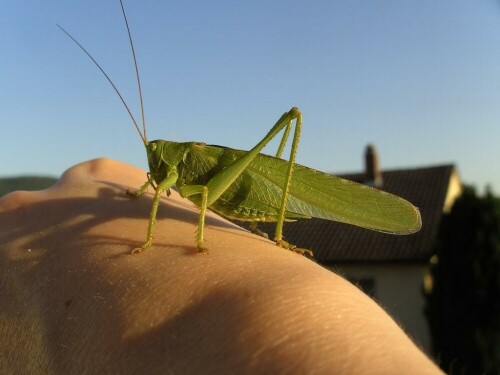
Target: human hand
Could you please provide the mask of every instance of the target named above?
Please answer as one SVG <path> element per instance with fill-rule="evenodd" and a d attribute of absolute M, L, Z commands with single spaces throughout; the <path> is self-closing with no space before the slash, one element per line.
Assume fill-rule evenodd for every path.
<path fill-rule="evenodd" d="M 138 255 L 130 255 L 131 250 L 144 242 L 152 197 L 150 193 L 134 200 L 125 195 L 126 188 L 138 188 L 145 180 L 144 172 L 132 166 L 108 159 L 99 159 L 80 164 L 67 171 L 56 185 L 44 191 L 12 193 L 0 200 L 0 274 L 1 278 L 0 303 L 0 373 L 195 373 L 352 374 L 373 373 L 437 374 L 441 371 L 420 352 L 391 318 L 374 302 L 346 280 L 303 257 L 275 246 L 272 242 L 251 234 L 212 213 L 207 213 L 205 238 L 208 254 L 199 253 L 195 244 L 198 209 L 174 191 L 160 203 L 153 247 Z"/>

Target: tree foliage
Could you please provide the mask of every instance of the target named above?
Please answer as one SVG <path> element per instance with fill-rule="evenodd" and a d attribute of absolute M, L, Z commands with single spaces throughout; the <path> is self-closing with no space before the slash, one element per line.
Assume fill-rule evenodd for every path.
<path fill-rule="evenodd" d="M 482 197 L 478 196 L 473 188 L 468 187 L 455 203 L 450 213 L 444 216 L 440 228 L 436 250 L 436 262 L 432 265 L 433 289 L 428 298 L 427 316 L 430 324 L 434 353 L 443 370 L 448 371 L 452 374 L 500 374 L 500 199 L 493 196 L 491 192 Z"/>

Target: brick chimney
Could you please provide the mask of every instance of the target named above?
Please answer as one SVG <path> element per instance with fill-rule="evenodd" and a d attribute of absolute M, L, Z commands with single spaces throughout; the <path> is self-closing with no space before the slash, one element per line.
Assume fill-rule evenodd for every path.
<path fill-rule="evenodd" d="M 379 157 L 378 153 L 374 144 L 368 144 L 366 148 L 365 155 L 365 172 L 366 174 L 364 183 L 376 187 L 380 187 L 383 185 L 383 181 L 379 166 Z"/>

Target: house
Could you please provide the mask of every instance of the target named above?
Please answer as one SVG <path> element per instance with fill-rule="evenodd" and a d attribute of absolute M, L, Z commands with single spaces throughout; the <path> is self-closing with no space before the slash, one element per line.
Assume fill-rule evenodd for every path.
<path fill-rule="evenodd" d="M 379 166 L 379 159 L 374 146 L 370 144 L 365 151 L 366 171 L 363 173 L 344 175 L 340 177 L 371 185 L 407 199 L 420 209 L 423 224 L 421 230 L 416 234 L 400 236 L 371 231 L 350 225 L 315 218 L 284 224 L 284 238 L 297 246 L 313 250 L 316 260 L 322 265 L 343 276 L 358 285 L 392 315 L 403 328 L 425 352 L 431 353 L 431 340 L 424 311 L 425 305 L 424 289 L 429 288 L 429 265 L 433 252 L 433 248 L 442 214 L 450 210 L 455 199 L 460 195 L 462 188 L 456 169 L 452 164 L 425 167 L 380 171 Z M 270 234 L 274 234 L 274 224 L 266 223 L 259 228 Z"/>

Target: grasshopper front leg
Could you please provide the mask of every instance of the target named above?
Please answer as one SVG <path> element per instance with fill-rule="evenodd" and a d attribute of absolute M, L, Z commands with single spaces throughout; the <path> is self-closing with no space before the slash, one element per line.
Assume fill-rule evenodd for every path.
<path fill-rule="evenodd" d="M 155 190 L 155 194 L 153 199 L 153 203 L 148 224 L 148 226 L 146 242 L 141 246 L 132 250 L 131 254 L 137 254 L 143 251 L 148 249 L 151 245 L 153 241 L 154 233 L 154 228 L 156 220 L 156 217 L 161 196 L 163 193 L 175 184 L 178 178 L 178 173 L 174 168 L 170 168 L 168 172 L 166 178 L 160 183 L 156 186 Z M 152 182 L 148 181 L 149 182 L 145 183 L 137 193 L 142 192 L 136 196 L 143 194 L 147 187 Z"/>
<path fill-rule="evenodd" d="M 127 195 L 134 198 L 137 198 L 143 195 L 149 186 L 151 185 L 153 186 L 152 182 L 150 179 L 149 174 L 148 173 L 148 181 L 147 181 L 137 190 L 127 189 L 126 192 Z"/>

